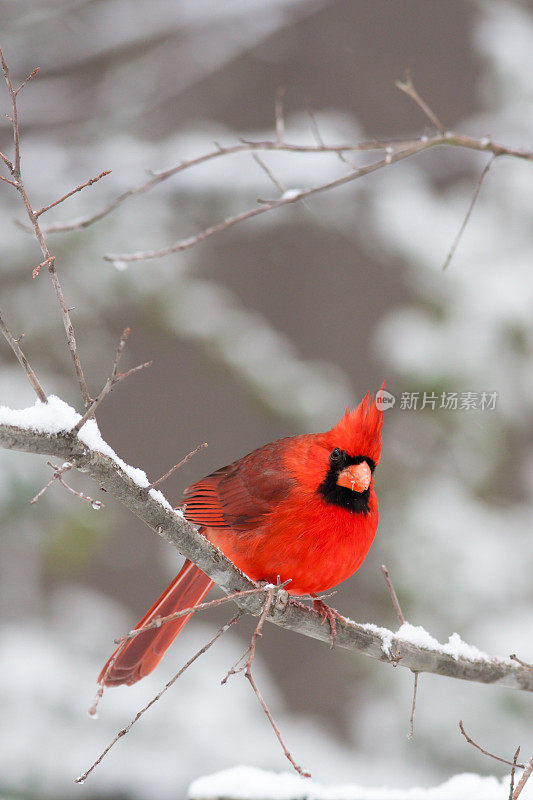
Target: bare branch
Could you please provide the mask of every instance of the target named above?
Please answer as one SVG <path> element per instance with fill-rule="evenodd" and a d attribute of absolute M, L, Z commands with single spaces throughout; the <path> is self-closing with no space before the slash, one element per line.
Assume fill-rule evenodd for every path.
<path fill-rule="evenodd" d="M 476 185 L 472 198 L 465 216 L 454 241 L 448 253 L 442 268 L 443 271 L 448 267 L 455 253 L 467 225 L 480 192 L 483 182 L 498 155 L 492 155 L 482 171 Z"/>
<path fill-rule="evenodd" d="M 521 779 L 517 785 L 512 796 L 512 800 L 517 800 L 523 789 L 528 780 L 533 772 L 533 756 L 526 766 L 523 774 Z"/>
<path fill-rule="evenodd" d="M 245 675 L 251 686 L 273 729 L 286 757 L 296 771 L 303 777 L 311 777 L 311 774 L 297 764 L 286 746 L 272 714 L 260 692 L 252 674 L 252 666 L 255 654 L 255 650 L 258 637 L 262 635 L 262 629 L 271 607 L 275 590 L 274 587 L 266 587 L 267 595 L 264 602 L 263 610 L 260 616 L 256 627 L 252 635 L 249 650 L 249 656 L 245 668 Z"/>
<path fill-rule="evenodd" d="M 516 749 L 513 759 L 513 763 L 511 771 L 510 782 L 509 800 L 513 800 L 514 788 L 515 774 L 517 766 L 517 762 L 518 756 L 520 752 L 520 746 Z"/>
<path fill-rule="evenodd" d="M 396 593 L 391 580 L 389 574 L 387 567 L 383 564 L 381 566 L 381 570 L 384 576 L 385 581 L 398 619 L 401 626 L 405 623 L 405 619 L 402 612 Z"/>
<path fill-rule="evenodd" d="M 42 387 L 28 361 L 21 349 L 18 341 L 12 335 L 0 312 L 0 328 L 4 336 L 11 347 L 21 365 L 25 371 L 28 378 L 39 399 L 42 403 L 47 403 L 47 398 Z"/>
<path fill-rule="evenodd" d="M 43 258 L 48 263 L 48 269 L 61 311 L 69 349 L 74 365 L 83 399 L 87 408 L 91 401 L 78 352 L 73 326 L 56 269 L 55 260 L 49 251 L 24 185 L 21 174 L 20 163 L 20 138 L 17 103 L 17 94 L 25 83 L 20 86 L 18 90 L 14 90 L 8 66 L 1 48 L 0 49 L 0 60 L 11 99 L 12 109 L 11 121 L 13 130 L 14 150 L 14 159 L 11 170 L 12 176 L 16 183 L 16 187 L 22 199 L 34 233 L 42 252 Z M 30 80 L 36 73 L 35 69 L 26 80 Z M 3 159 L 7 165 L 9 161 L 3 155 Z"/>
<path fill-rule="evenodd" d="M 147 491 L 157 486 L 163 482 L 167 479 L 178 469 L 184 465 L 200 450 L 208 447 L 208 443 L 206 442 L 200 444 L 183 458 L 162 476 L 158 479 L 146 487 Z"/>
<path fill-rule="evenodd" d="M 15 91 L 15 96 L 36 76 L 39 71 L 40 67 L 36 67 L 19 86 Z"/>
<path fill-rule="evenodd" d="M 96 177 L 90 179 L 67 193 L 57 200 L 43 207 L 34 214 L 37 218 L 47 211 L 63 202 L 73 195 L 94 184 L 107 175 L 111 174 L 111 170 L 105 170 Z"/>
<path fill-rule="evenodd" d="M 284 112 L 284 97 L 287 90 L 283 87 L 279 87 L 276 94 L 275 107 L 276 137 L 276 143 L 281 146 L 283 143 L 285 129 Z"/>
<path fill-rule="evenodd" d="M 318 145 L 325 148 L 326 147 L 325 142 L 320 132 L 316 118 L 310 101 L 308 99 L 306 102 L 307 111 L 310 121 L 312 133 Z M 340 150 L 337 154 L 340 161 L 348 165 L 351 169 L 355 168 L 354 164 L 347 159 Z M 387 145 L 385 149 L 389 149 L 390 145 Z"/>
<path fill-rule="evenodd" d="M 498 761 L 506 764 L 510 766 L 514 765 L 521 769 L 525 768 L 525 764 L 519 764 L 514 761 L 510 761 L 501 757 L 495 755 L 484 749 L 468 736 L 464 729 L 462 721 L 459 721 L 459 727 L 462 734 L 465 738 L 467 742 L 477 749 L 483 754 L 492 758 Z"/>
<path fill-rule="evenodd" d="M 124 373 L 118 373 L 118 367 L 125 344 L 130 332 L 130 328 L 126 328 L 123 332 L 119 341 L 116 352 L 112 370 L 103 388 L 97 398 L 91 402 L 84 414 L 72 429 L 71 434 L 78 433 L 81 428 L 89 418 L 93 416 L 97 408 L 105 398 L 113 389 L 115 385 L 134 373 L 150 366 L 152 362 L 146 362 L 135 367 Z"/>
<path fill-rule="evenodd" d="M 236 600 L 248 595 L 255 594 L 265 593 L 266 589 L 263 587 L 256 587 L 256 588 L 230 594 L 218 599 L 199 604 L 193 607 L 182 609 L 164 617 L 157 616 L 148 624 L 138 628 L 133 629 L 123 636 L 119 637 L 114 640 L 114 644 L 120 644 L 134 638 L 140 634 L 155 628 L 159 628 L 163 625 L 173 621 L 178 618 L 216 607 L 227 602 Z"/>
<path fill-rule="evenodd" d="M 262 159 L 261 159 L 257 153 L 252 152 L 252 156 L 256 162 L 265 173 L 270 180 L 282 194 L 286 191 L 284 186 L 282 185 Z"/>
<path fill-rule="evenodd" d="M 515 661 L 525 668 L 530 670 L 533 671 L 533 664 L 530 664 L 522 660 L 515 655 L 517 654 L 511 654 L 509 657 L 510 659 Z"/>
<path fill-rule="evenodd" d="M 14 168 L 12 163 L 7 157 L 4 153 L 0 152 L 0 157 L 4 162 L 12 175 Z"/>
<path fill-rule="evenodd" d="M 55 481 L 59 478 L 61 474 L 72 469 L 74 465 L 70 462 L 66 461 L 60 468 L 54 467 L 55 471 L 52 477 L 48 483 L 30 500 L 30 504 L 36 503 L 40 498 Z M 52 466 L 51 462 L 47 461 L 48 465 Z"/>
<path fill-rule="evenodd" d="M 51 485 L 56 481 L 60 483 L 68 492 L 90 504 L 94 510 L 99 510 L 105 506 L 101 501 L 95 500 L 81 492 L 75 490 L 64 481 L 62 476 L 67 471 L 71 470 L 74 465 L 70 462 L 65 462 L 60 468 L 47 460 L 47 465 L 51 467 L 54 471 L 53 477 L 34 497 L 30 502 L 32 504 L 36 503 Z"/>
<path fill-rule="evenodd" d="M 219 629 L 215 635 L 187 661 L 187 662 L 168 682 L 161 691 L 146 704 L 125 727 L 120 730 L 112 741 L 104 750 L 92 765 L 81 775 L 75 781 L 75 783 L 82 784 L 96 767 L 101 763 L 103 759 L 115 744 L 130 731 L 133 726 L 149 708 L 161 698 L 161 697 L 193 663 L 204 653 L 239 619 L 243 612 L 239 611 L 232 619 Z"/>
<path fill-rule="evenodd" d="M 55 260 L 55 256 L 50 256 L 50 257 L 42 261 L 33 269 L 32 274 L 33 279 L 37 278 L 40 273 L 41 269 L 45 266 L 49 266 L 49 264 Z"/>
<path fill-rule="evenodd" d="M 412 740 L 414 737 L 414 719 L 416 707 L 417 694 L 418 686 L 418 681 L 419 673 L 413 670 L 414 680 L 412 704 L 409 726 L 409 731 L 407 736 L 408 740 Z"/>
<path fill-rule="evenodd" d="M 381 569 L 399 622 L 401 627 L 406 622 L 401 609 L 394 587 L 390 578 L 388 570 L 385 565 L 381 565 Z M 416 706 L 419 674 L 417 670 L 412 670 L 414 678 L 412 703 L 411 712 L 409 723 L 409 730 L 407 736 L 408 740 L 412 740 L 414 736 L 414 721 Z M 396 665 L 402 657 L 397 650 L 396 658 Z"/>
<path fill-rule="evenodd" d="M 441 134 L 445 134 L 445 128 L 437 116 L 419 94 L 413 84 L 409 70 L 407 70 L 405 81 L 396 81 L 395 84 L 398 89 L 408 95 L 418 106 L 435 127 Z"/>
<path fill-rule="evenodd" d="M 506 155 L 526 160 L 533 161 L 533 152 L 497 144 L 486 138 L 480 140 L 446 131 L 446 134 L 433 137 L 427 142 L 426 137 L 403 139 L 377 139 L 365 142 L 334 145 L 305 145 L 286 143 L 280 144 L 276 141 L 253 141 L 241 139 L 239 144 L 226 147 L 216 144 L 214 150 L 197 157 L 179 162 L 178 164 L 165 170 L 153 171 L 151 178 L 124 192 L 92 214 L 69 221 L 54 223 L 42 226 L 42 232 L 47 233 L 69 232 L 83 229 L 107 216 L 129 199 L 140 195 L 173 176 L 218 157 L 225 157 L 244 152 L 259 151 L 268 151 L 289 152 L 305 154 L 341 154 L 349 152 L 359 152 L 385 150 L 392 151 L 412 147 L 417 143 L 424 142 L 428 148 L 441 145 L 458 147 L 479 151 L 490 152 L 496 155 Z M 32 232 L 32 226 L 22 225 L 25 230 Z"/>
<path fill-rule="evenodd" d="M 14 181 L 3 176 L 0 176 L 0 181 L 3 181 L 7 183 L 15 188 L 18 188 L 18 184 Z"/>
<path fill-rule="evenodd" d="M 176 547 L 182 555 L 191 560 L 227 593 L 257 588 L 228 559 L 177 512 L 164 505 L 155 497 L 140 490 L 140 488 L 114 459 L 90 448 L 78 438 L 67 432 L 51 435 L 0 422 L 0 447 L 47 455 L 69 461 L 86 473 L 110 494 L 146 523 L 151 529 Z M 400 649 L 402 657 L 399 665 L 418 672 L 429 672 L 459 679 L 513 688 L 533 693 L 533 671 L 512 661 L 481 657 L 477 659 L 456 655 L 438 647 L 423 647 L 384 628 L 349 621 L 346 626 L 340 626 L 337 635 L 337 646 L 361 653 L 385 663 L 395 663 L 390 654 Z M 320 615 L 302 604 L 291 599 L 287 604 L 272 605 L 268 620 L 281 627 L 330 644 L 330 632 L 321 622 Z M 262 611 L 262 604 L 256 594 L 236 598 L 237 605 L 248 613 L 258 616 Z"/>
<path fill-rule="evenodd" d="M 318 193 L 335 188 L 409 157 L 434 145 L 434 140 L 429 138 L 424 141 L 418 140 L 411 147 L 389 154 L 384 158 L 361 167 L 353 169 L 345 175 L 319 185 L 299 190 L 294 189 L 288 191 L 280 198 L 269 201 L 262 201 L 261 205 L 227 218 L 215 225 L 209 227 L 191 237 L 180 239 L 173 244 L 159 250 L 141 251 L 133 253 L 111 254 L 103 255 L 104 259 L 113 262 L 130 262 L 147 260 L 159 258 L 189 249 L 216 234 L 228 229 L 236 224 Z"/>

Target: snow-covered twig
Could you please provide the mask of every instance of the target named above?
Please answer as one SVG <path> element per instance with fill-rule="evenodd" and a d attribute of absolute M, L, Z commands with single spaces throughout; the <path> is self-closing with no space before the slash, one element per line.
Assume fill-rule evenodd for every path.
<path fill-rule="evenodd" d="M 49 397 L 47 403 L 19 411 L 4 408 L 0 409 L 0 447 L 62 458 L 85 472 L 110 494 L 184 555 L 195 563 L 227 593 L 257 588 L 222 553 L 187 522 L 179 511 L 174 510 L 158 490 L 142 491 L 150 484 L 145 473 L 128 465 L 120 459 L 101 437 L 94 420 L 87 421 L 76 437 L 68 433 L 81 418 L 72 408 L 56 398 Z M 385 628 L 349 621 L 338 630 L 338 646 L 389 663 L 394 662 L 393 653 L 399 649 L 402 656 L 399 665 L 418 672 L 429 672 L 465 680 L 514 688 L 525 691 L 533 691 L 533 672 L 511 660 L 494 659 L 465 643 L 454 633 L 447 644 L 441 644 L 421 628 L 406 624 L 395 633 Z M 291 600 L 287 603 L 275 603 L 269 612 L 268 620 L 281 627 L 330 644 L 330 636 L 319 613 Z M 263 609 L 261 599 L 253 594 L 234 600 L 245 611 L 259 617 Z"/>

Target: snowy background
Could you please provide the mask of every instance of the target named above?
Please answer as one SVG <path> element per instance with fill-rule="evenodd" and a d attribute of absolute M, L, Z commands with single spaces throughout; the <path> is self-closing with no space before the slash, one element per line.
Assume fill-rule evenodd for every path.
<path fill-rule="evenodd" d="M 121 329 L 133 327 L 124 360 L 130 366 L 153 357 L 154 365 L 116 390 L 98 412 L 101 432 L 118 454 L 154 479 L 201 441 L 210 444 L 163 487 L 172 502 L 191 481 L 273 438 L 332 425 L 345 406 L 386 381 L 398 404 L 386 413 L 383 457 L 377 478 L 381 517 L 379 534 L 363 569 L 340 589 L 333 603 L 354 619 L 395 627 L 395 618 L 378 566 L 387 562 L 407 618 L 444 640 L 455 631 L 485 652 L 532 661 L 533 347 L 533 185 L 531 164 L 502 158 L 493 165 L 454 260 L 445 274 L 440 269 L 460 224 L 486 156 L 451 150 L 435 151 L 296 206 L 265 214 L 178 256 L 116 270 L 101 254 L 162 246 L 273 195 L 274 188 L 249 155 L 222 158 L 163 183 L 83 232 L 50 236 L 93 393 L 104 383 Z M 419 134 L 427 121 L 392 85 L 409 66 L 420 91 L 450 128 L 516 146 L 533 147 L 533 16 L 524 2 L 401 3 L 329 0 L 241 0 L 0 2 L 1 41 L 14 74 L 22 77 L 40 64 L 40 77 L 21 94 L 23 169 L 35 205 L 44 204 L 106 168 L 113 173 L 48 215 L 53 222 L 88 213 L 155 170 L 211 149 L 213 143 L 272 136 L 275 89 L 286 86 L 287 140 L 313 142 L 306 104 L 310 100 L 325 141 Z M 241 651 L 250 623 L 226 635 L 140 722 L 81 788 L 72 783 L 114 735 L 229 615 L 227 608 L 190 624 L 157 671 L 138 686 L 106 692 L 97 722 L 88 717 L 97 675 L 117 636 L 137 620 L 179 568 L 175 553 L 109 500 L 98 514 L 54 486 L 35 506 L 27 502 L 49 478 L 44 459 L 0 451 L 0 708 L 0 796 L 7 798 L 182 798 L 192 779 L 240 764 L 281 771 L 287 764 L 247 684 L 237 677 L 224 688 L 219 682 Z M 267 627 L 257 655 L 257 676 L 293 754 L 323 784 L 347 782 L 371 786 L 435 785 L 464 770 L 503 777 L 507 770 L 471 749 L 458 732 L 458 719 L 483 746 L 509 758 L 520 743 L 524 758 L 533 753 L 532 699 L 517 692 L 421 676 L 413 742 L 407 741 L 412 675 Z M 23 215 L 14 191 L 0 186 L 1 307 L 14 333 L 25 332 L 25 349 L 47 390 L 80 407 L 58 312 L 45 273 L 32 282 L 31 269 L 40 259 L 35 243 L 10 221 Z M 334 157 L 269 154 L 263 158 L 289 189 L 337 176 L 342 167 Z M 497 391 L 494 411 L 401 410 L 401 394 Z M 29 385 L 6 345 L 0 348 L 0 403 L 19 408 L 34 402 Z M 0 119 L 0 150 L 9 149 L 9 122 Z M 95 488 L 80 477 L 72 482 L 92 494 Z"/>

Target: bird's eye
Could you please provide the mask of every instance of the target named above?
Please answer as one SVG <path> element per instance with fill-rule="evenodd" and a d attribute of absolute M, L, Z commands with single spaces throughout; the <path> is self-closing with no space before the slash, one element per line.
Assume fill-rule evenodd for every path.
<path fill-rule="evenodd" d="M 331 452 L 330 457 L 330 461 L 333 465 L 337 465 L 341 463 L 343 461 L 344 457 L 344 453 L 338 448 L 336 448 Z"/>

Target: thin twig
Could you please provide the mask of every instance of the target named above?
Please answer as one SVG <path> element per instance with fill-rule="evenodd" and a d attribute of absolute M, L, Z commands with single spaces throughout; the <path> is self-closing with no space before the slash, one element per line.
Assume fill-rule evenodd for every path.
<path fill-rule="evenodd" d="M 512 797 L 512 800 L 517 800 L 523 789 L 528 780 L 533 772 L 533 756 L 526 766 L 523 774 L 521 779 L 517 785 Z"/>
<path fill-rule="evenodd" d="M 109 262 L 133 262 L 160 258 L 175 253 L 187 250 L 212 236 L 228 229 L 238 223 L 311 196 L 343 185 L 363 176 L 410 157 L 435 145 L 435 140 L 428 138 L 419 140 L 411 147 L 389 154 L 384 158 L 364 166 L 352 169 L 349 173 L 322 184 L 285 193 L 281 198 L 269 201 L 265 201 L 260 205 L 226 218 L 220 222 L 205 229 L 193 236 L 181 239 L 167 247 L 158 250 L 140 251 L 132 253 L 106 254 L 102 257 Z"/>
<path fill-rule="evenodd" d="M 517 762 L 518 756 L 520 752 L 520 746 L 516 749 L 513 759 L 513 763 L 511 771 L 510 781 L 510 785 L 509 800 L 513 800 L 515 774 L 517 766 Z"/>
<path fill-rule="evenodd" d="M 445 134 L 445 128 L 444 126 L 437 116 L 419 94 L 414 85 L 409 70 L 407 70 L 405 81 L 396 81 L 395 84 L 398 89 L 408 95 L 419 107 L 435 127 L 441 134 Z"/>
<path fill-rule="evenodd" d="M 163 482 L 167 479 L 178 469 L 184 465 L 200 450 L 208 447 L 208 442 L 203 442 L 194 449 L 187 454 L 181 461 L 176 464 L 162 476 L 158 479 L 146 487 L 146 491 L 147 491 L 157 486 Z"/>
<path fill-rule="evenodd" d="M 273 729 L 286 757 L 297 772 L 303 777 L 311 777 L 310 773 L 305 770 L 297 764 L 285 744 L 280 732 L 268 707 L 258 688 L 252 674 L 252 665 L 255 654 L 256 642 L 258 637 L 262 635 L 262 629 L 272 603 L 274 592 L 274 587 L 267 587 L 267 594 L 262 612 L 256 627 L 252 635 L 249 651 L 249 655 L 245 670 L 245 675 L 249 682 Z"/>
<path fill-rule="evenodd" d="M 5 182 L 9 184 L 15 188 L 18 188 L 18 184 L 14 181 L 3 176 L 0 176 L 0 180 Z"/>
<path fill-rule="evenodd" d="M 399 601 L 390 577 L 387 567 L 383 564 L 381 568 L 398 620 L 401 626 L 406 622 L 400 606 Z M 419 674 L 416 670 L 412 670 L 414 678 L 412 703 L 411 712 L 409 723 L 409 730 L 407 736 L 408 740 L 412 740 L 414 736 L 414 721 L 416 706 Z M 396 667 L 402 657 L 399 651 L 393 657 L 393 662 Z"/>
<path fill-rule="evenodd" d="M 401 626 L 405 623 L 405 619 L 402 612 L 396 593 L 391 580 L 389 574 L 387 567 L 383 564 L 381 566 L 381 570 L 384 576 L 385 581 L 398 619 Z"/>
<path fill-rule="evenodd" d="M 72 469 L 74 465 L 68 461 L 63 464 L 61 468 L 54 467 L 55 471 L 52 477 L 48 483 L 30 500 L 30 504 L 36 503 L 40 498 L 55 481 L 59 478 L 61 474 Z M 47 461 L 47 463 L 52 467 L 51 462 Z"/>
<path fill-rule="evenodd" d="M 517 654 L 511 654 L 509 658 L 515 661 L 527 669 L 533 671 L 533 664 L 528 663 L 522 660 L 515 655 Z"/>
<path fill-rule="evenodd" d="M 140 718 L 176 681 L 194 662 L 200 656 L 206 652 L 216 641 L 223 634 L 239 619 L 243 612 L 239 611 L 232 619 L 219 629 L 215 635 L 201 648 L 186 663 L 168 682 L 162 690 L 145 705 L 125 727 L 120 730 L 112 741 L 104 750 L 90 768 L 77 778 L 74 782 L 79 784 L 83 783 L 91 773 L 100 763 L 114 745 L 124 736 L 130 731 L 133 726 Z"/>
<path fill-rule="evenodd" d="M 250 595 L 265 592 L 264 586 L 252 589 L 233 593 L 212 601 L 205 602 L 189 608 L 182 609 L 166 616 L 154 618 L 151 622 L 142 627 L 133 629 L 125 635 L 114 640 L 114 644 L 120 644 L 134 638 L 140 634 L 163 625 L 181 617 L 218 606 L 227 602 Z"/>
<path fill-rule="evenodd" d="M 32 271 L 32 277 L 33 279 L 37 278 L 40 272 L 43 267 L 48 265 L 55 260 L 55 256 L 50 256 L 50 257 L 40 262 Z"/>
<path fill-rule="evenodd" d="M 306 100 L 306 104 L 307 112 L 309 117 L 312 133 L 318 145 L 324 148 L 327 148 L 325 142 L 320 132 L 316 118 L 310 100 Z M 340 161 L 354 170 L 355 165 L 344 156 L 343 152 L 339 151 L 337 155 Z M 387 147 L 384 149 L 388 149 L 388 145 Z"/>
<path fill-rule="evenodd" d="M 484 180 L 497 157 L 497 155 L 492 155 L 482 171 L 476 185 L 472 198 L 465 216 L 454 241 L 448 253 L 442 268 L 443 271 L 448 267 L 455 253 L 469 220 L 479 195 Z"/>
<path fill-rule="evenodd" d="M 111 170 L 105 170 L 96 177 L 90 179 L 67 193 L 57 200 L 43 207 L 34 213 L 36 218 L 52 208 L 62 203 L 76 193 L 81 191 L 85 188 L 94 184 L 107 175 L 111 174 Z"/>
<path fill-rule="evenodd" d="M 231 676 L 237 674 L 245 669 L 246 669 L 246 663 L 240 667 L 238 666 L 249 653 L 250 651 L 250 645 L 248 645 L 243 652 L 239 657 L 229 669 L 225 676 L 221 681 L 221 685 L 226 685 L 226 684 Z"/>
<path fill-rule="evenodd" d="M 30 502 L 32 504 L 36 503 L 39 499 L 54 482 L 57 481 L 70 493 L 79 498 L 91 504 L 94 510 L 99 510 L 105 506 L 100 500 L 95 500 L 81 492 L 76 491 L 63 480 L 62 475 L 67 471 L 71 470 L 74 465 L 70 462 L 66 462 L 60 467 L 58 467 L 48 460 L 47 465 L 51 467 L 54 471 L 53 477 Z"/>
<path fill-rule="evenodd" d="M 255 161 L 265 173 L 271 181 L 282 194 L 287 190 L 274 175 L 270 169 L 260 157 L 256 152 L 252 152 L 252 156 Z"/>
<path fill-rule="evenodd" d="M 267 151 L 290 152 L 306 154 L 313 153 L 337 153 L 343 151 L 364 151 L 381 150 L 390 145 L 389 141 L 376 140 L 354 144 L 346 144 L 327 146 L 305 145 L 285 143 L 280 145 L 275 141 L 262 141 L 254 142 L 242 138 L 239 144 L 223 147 L 215 142 L 215 149 L 192 159 L 184 160 L 173 166 L 163 170 L 151 170 L 149 179 L 127 190 L 105 205 L 101 209 L 86 216 L 70 221 L 54 223 L 42 226 L 42 230 L 46 233 L 68 232 L 83 229 L 98 221 L 111 213 L 123 203 L 131 198 L 144 193 L 165 180 L 186 170 L 197 166 L 216 158 L 255 151 Z M 407 140 L 394 140 L 397 146 L 412 144 L 412 139 Z M 22 223 L 16 223 L 24 229 L 31 232 L 33 228 Z"/>
<path fill-rule="evenodd" d="M 279 87 L 276 94 L 275 105 L 276 140 L 278 145 L 282 145 L 283 143 L 285 129 L 284 112 L 284 99 L 286 91 L 285 87 Z"/>
<path fill-rule="evenodd" d="M 419 673 L 413 670 L 414 679 L 414 683 L 412 705 L 411 713 L 410 717 L 409 730 L 407 737 L 410 742 L 414 737 L 414 719 L 416 707 L 417 694 Z"/>
<path fill-rule="evenodd" d="M 52 258 L 27 193 L 22 179 L 20 165 L 20 135 L 18 119 L 17 94 L 25 84 L 37 73 L 35 69 L 22 85 L 15 91 L 8 66 L 1 48 L 0 49 L 0 60 L 11 100 L 12 110 L 11 122 L 13 131 L 14 151 L 14 159 L 10 169 L 18 191 L 22 199 L 34 233 L 41 249 L 43 259 L 48 261 L 48 269 L 61 311 L 68 345 L 74 365 L 82 396 L 86 407 L 90 405 L 91 400 L 78 352 L 77 344 L 68 308 L 64 298 L 55 263 L 55 259 Z M 7 158 L 3 156 L 4 163 L 9 164 Z"/>
<path fill-rule="evenodd" d="M 76 491 L 71 487 L 59 476 L 57 480 L 68 492 L 77 497 L 87 502 L 91 505 L 94 510 L 99 510 L 105 506 L 100 500 L 95 500 L 89 496 L 80 491 Z"/>
<path fill-rule="evenodd" d="M 40 67 L 36 67 L 19 86 L 15 91 L 15 95 L 18 95 L 19 92 L 36 76 L 39 71 Z"/>
<path fill-rule="evenodd" d="M 101 391 L 96 399 L 92 401 L 81 418 L 73 427 L 70 432 L 73 435 L 78 433 L 81 428 L 89 418 L 93 416 L 97 408 L 108 394 L 113 390 L 114 386 L 134 373 L 139 371 L 151 365 L 152 361 L 146 362 L 135 367 L 124 373 L 118 373 L 118 367 L 125 344 L 130 332 L 130 328 L 126 328 L 121 335 L 117 348 L 112 370 Z"/>
<path fill-rule="evenodd" d="M 451 146 L 533 161 L 533 152 L 498 144 L 487 138 L 477 139 L 448 131 L 443 135 L 428 138 L 424 137 L 405 139 L 378 139 L 357 143 L 346 143 L 338 145 L 308 145 L 287 143 L 279 144 L 274 140 L 256 141 L 241 139 L 239 144 L 223 147 L 217 144 L 213 150 L 191 159 L 181 161 L 177 164 L 164 170 L 152 171 L 149 179 L 122 193 L 95 212 L 73 220 L 43 225 L 41 230 L 45 233 L 55 233 L 81 230 L 102 219 L 131 198 L 142 194 L 175 175 L 216 158 L 254 151 L 272 151 L 308 154 L 333 154 L 384 150 L 388 152 L 389 158 L 385 160 L 383 167 L 395 162 L 389 154 L 399 149 L 412 148 L 422 142 L 426 147 Z M 22 223 L 16 223 L 24 229 L 31 232 L 33 228 Z"/>
<path fill-rule="evenodd" d="M 25 371 L 30 382 L 40 401 L 46 404 L 47 398 L 42 387 L 28 361 L 28 360 L 20 348 L 19 341 L 15 339 L 11 333 L 0 312 L 0 328 L 4 336 L 11 347 L 18 360 Z"/>
<path fill-rule="evenodd" d="M 483 748 L 468 736 L 464 729 L 463 723 L 461 719 L 459 722 L 459 727 L 462 734 L 465 738 L 467 742 L 477 749 L 483 754 L 508 765 L 512 767 L 514 762 L 495 755 L 491 753 Z M 525 765 L 516 763 L 516 766 L 521 769 L 525 769 Z"/>

